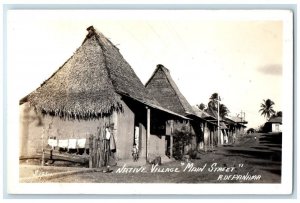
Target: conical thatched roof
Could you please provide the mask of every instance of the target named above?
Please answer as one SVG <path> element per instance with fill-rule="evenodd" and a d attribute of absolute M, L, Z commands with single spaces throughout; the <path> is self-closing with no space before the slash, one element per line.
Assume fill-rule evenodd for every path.
<path fill-rule="evenodd" d="M 180 91 L 171 76 L 169 70 L 162 65 L 159 64 L 154 72 L 146 84 L 145 83 L 146 88 L 162 106 L 163 107 L 170 110 L 182 115 L 193 115 L 195 114 L 192 107 L 185 98 Z"/>
<path fill-rule="evenodd" d="M 114 110 L 119 110 L 122 108 L 121 103 L 121 96 L 126 96 L 146 104 L 153 106 L 159 106 L 159 104 L 147 91 L 133 70 L 121 55 L 119 51 L 104 35 L 96 31 L 92 26 L 87 29 L 89 32 L 82 44 L 70 59 L 69 59 L 47 80 L 37 89 L 28 95 L 26 99 L 30 104 L 43 113 L 65 117 L 86 118 L 93 116 L 97 116 L 110 113 Z"/>

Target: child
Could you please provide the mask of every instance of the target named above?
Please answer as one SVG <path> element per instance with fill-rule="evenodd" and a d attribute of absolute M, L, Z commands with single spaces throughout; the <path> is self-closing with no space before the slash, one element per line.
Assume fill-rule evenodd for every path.
<path fill-rule="evenodd" d="M 133 160 L 134 161 L 136 162 L 138 159 L 138 149 L 135 143 L 133 146 L 132 152 Z"/>

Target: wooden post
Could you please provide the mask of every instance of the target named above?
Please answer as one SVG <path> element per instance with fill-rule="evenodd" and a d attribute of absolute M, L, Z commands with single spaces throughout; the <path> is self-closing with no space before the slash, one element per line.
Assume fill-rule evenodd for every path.
<path fill-rule="evenodd" d="M 139 147 L 138 154 L 140 158 L 142 155 L 142 150 L 144 150 L 143 147 L 143 143 L 144 139 L 143 138 L 143 127 L 142 123 L 139 123 L 139 132 L 138 137 L 139 135 L 139 140 L 138 147 Z"/>
<path fill-rule="evenodd" d="M 170 158 L 173 158 L 173 134 L 174 122 L 172 119 L 170 122 L 171 133 L 170 134 Z"/>
<path fill-rule="evenodd" d="M 97 155 L 96 140 L 96 136 L 93 136 L 93 143 L 92 141 L 93 145 L 93 148 L 92 146 L 93 150 L 93 156 L 92 154 L 93 158 L 93 167 L 96 168 L 97 166 Z"/>
<path fill-rule="evenodd" d="M 214 128 L 215 127 L 211 126 L 213 128 L 210 128 L 211 142 L 211 149 L 215 148 L 214 147 L 213 145 L 214 139 Z"/>
<path fill-rule="evenodd" d="M 89 135 L 89 168 L 93 168 L 93 135 Z"/>
<path fill-rule="evenodd" d="M 148 161 L 149 156 L 149 152 L 150 136 L 150 108 L 148 107 L 146 107 L 147 111 L 147 130 L 146 145 L 146 161 Z"/>
<path fill-rule="evenodd" d="M 218 127 L 214 126 L 214 142 L 215 140 L 214 144 L 217 146 L 218 141 L 217 128 Z"/>
<path fill-rule="evenodd" d="M 42 161 L 41 166 L 44 166 L 45 159 L 44 144 L 44 140 L 45 128 L 43 125 L 42 138 Z"/>

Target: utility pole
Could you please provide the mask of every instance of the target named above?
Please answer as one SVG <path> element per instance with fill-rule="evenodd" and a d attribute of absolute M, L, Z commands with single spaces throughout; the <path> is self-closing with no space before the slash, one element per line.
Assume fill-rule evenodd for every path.
<path fill-rule="evenodd" d="M 241 122 L 245 121 L 245 112 L 244 112 L 241 110 L 240 114 L 241 112 Z"/>

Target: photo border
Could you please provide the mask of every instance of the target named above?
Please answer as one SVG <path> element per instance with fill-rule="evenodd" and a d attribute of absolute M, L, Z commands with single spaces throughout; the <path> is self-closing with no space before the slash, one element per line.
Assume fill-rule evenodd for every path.
<path fill-rule="evenodd" d="M 7 132 L 7 114 L 8 116 L 7 105 L 7 63 L 6 59 L 7 41 L 7 34 L 6 36 L 7 28 L 7 10 L 24 9 L 66 9 L 70 10 L 83 9 L 118 9 L 127 10 L 131 9 L 142 10 L 152 10 L 157 9 L 162 10 L 166 9 L 195 10 L 205 10 L 207 9 L 212 10 L 219 9 L 230 10 L 253 9 L 288 9 L 293 11 L 294 15 L 294 20 L 293 24 L 294 28 L 294 60 L 293 77 L 294 81 L 293 90 L 293 110 L 297 109 L 296 95 L 297 73 L 297 49 L 296 45 L 297 41 L 297 4 L 282 4 L 278 5 L 262 4 L 198 4 L 162 4 L 138 4 L 134 5 L 122 4 L 79 4 L 81 5 L 67 4 L 62 5 L 56 4 L 33 4 L 29 5 L 3 4 L 3 45 L 4 49 L 3 54 L 3 97 L 3 140 L 3 166 L 8 166 L 7 165 L 7 138 L 6 140 Z M 297 177 L 297 144 L 297 127 L 294 123 L 298 120 L 294 110 L 293 117 L 293 173 L 293 191 L 291 195 L 271 195 L 259 194 L 255 195 L 255 199 L 263 197 L 274 198 L 284 198 L 289 197 L 293 198 L 297 194 L 295 190 L 297 187 L 297 180 L 294 178 Z M 51 199 L 64 198 L 78 198 L 82 199 L 107 198 L 114 196 L 122 197 L 123 199 L 133 196 L 129 194 L 127 195 L 109 194 L 110 195 L 97 194 L 93 195 L 87 194 L 80 195 L 76 194 L 55 194 L 59 197 L 55 197 L 51 194 L 43 195 L 35 194 L 34 197 L 46 197 Z M 161 194 L 150 195 L 140 194 L 134 196 L 150 198 L 161 196 L 173 197 L 176 196 L 176 200 L 181 197 L 185 198 L 189 196 L 200 198 L 216 197 L 217 194 L 210 195 L 196 194 L 198 195 L 184 194 L 179 195 Z M 3 188 L 5 198 L 30 198 L 31 195 L 9 194 L 7 192 L 7 168 L 4 167 L 4 174 L 3 179 L 4 183 Z M 253 198 L 253 195 L 243 194 L 233 194 L 234 198 Z M 221 194 L 217 197 L 227 199 L 232 197 L 232 195 Z"/>

